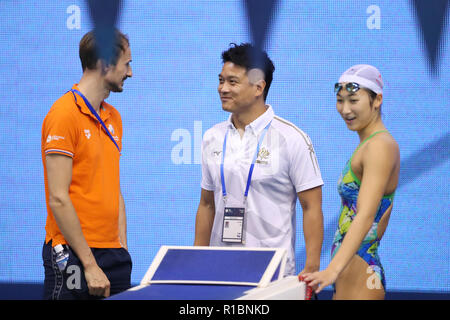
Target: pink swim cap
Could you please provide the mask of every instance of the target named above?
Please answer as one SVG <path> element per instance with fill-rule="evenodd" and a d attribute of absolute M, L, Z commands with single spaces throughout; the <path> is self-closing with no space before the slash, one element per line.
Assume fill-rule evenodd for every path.
<path fill-rule="evenodd" d="M 371 90 L 378 94 L 383 92 L 383 86 L 384 86 L 381 74 L 378 69 L 370 65 L 361 64 L 359 65 L 355 65 L 351 67 L 344 72 L 339 79 L 339 83 L 353 82 L 357 83 L 361 86 Z"/>

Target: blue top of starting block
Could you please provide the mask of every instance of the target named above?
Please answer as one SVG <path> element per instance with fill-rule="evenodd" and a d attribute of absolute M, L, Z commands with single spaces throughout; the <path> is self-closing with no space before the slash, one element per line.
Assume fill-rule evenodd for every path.
<path fill-rule="evenodd" d="M 216 250 L 168 249 L 162 260 L 151 279 L 151 281 L 164 280 L 177 281 L 175 280 L 188 281 L 210 281 L 233 282 L 245 282 L 258 283 L 261 279 L 276 251 L 266 250 L 268 251 L 240 250 Z"/>
<path fill-rule="evenodd" d="M 184 284 L 153 284 L 139 290 L 133 291 L 126 291 L 108 298 L 110 300 L 229 300 L 236 299 L 244 295 L 246 291 L 255 287 L 251 286 L 219 285 L 206 285 Z"/>

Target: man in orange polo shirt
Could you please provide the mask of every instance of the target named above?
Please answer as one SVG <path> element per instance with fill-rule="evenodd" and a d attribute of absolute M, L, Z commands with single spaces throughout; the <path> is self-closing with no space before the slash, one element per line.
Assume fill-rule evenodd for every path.
<path fill-rule="evenodd" d="M 119 112 L 113 107 L 104 101 L 111 92 L 122 92 L 125 79 L 132 76 L 129 39 L 117 29 L 115 35 L 114 53 L 110 60 L 100 59 L 97 54 L 94 31 L 88 33 L 80 40 L 79 51 L 83 72 L 81 80 L 53 104 L 43 123 L 42 132 L 42 151 L 47 209 L 46 236 L 43 248 L 43 257 L 45 273 L 44 288 L 44 299 L 86 299 L 104 297 L 126 290 L 130 285 L 132 262 L 127 250 L 125 205 L 120 189 L 119 161 L 122 144 L 122 124 Z"/>

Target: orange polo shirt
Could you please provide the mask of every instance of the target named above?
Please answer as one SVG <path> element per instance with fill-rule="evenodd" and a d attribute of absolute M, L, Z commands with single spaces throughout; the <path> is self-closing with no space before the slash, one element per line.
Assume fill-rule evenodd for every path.
<path fill-rule="evenodd" d="M 76 100 L 72 92 L 67 92 L 53 104 L 43 123 L 41 147 L 44 170 L 45 187 L 47 207 L 46 236 L 46 243 L 53 239 L 52 245 L 67 243 L 58 227 L 49 205 L 49 196 L 47 174 L 45 158 L 46 154 L 59 154 L 73 158 L 72 177 L 69 189 L 69 195 L 79 219 L 84 236 L 90 248 L 120 248 L 118 219 L 119 211 L 120 178 L 119 169 L 120 152 L 105 131 L 100 123 L 90 111 L 81 96 L 75 93 Z M 103 101 L 100 110 L 100 116 L 121 150 L 122 147 L 122 124 L 120 114 L 114 107 Z M 72 89 L 78 89 L 76 84 Z"/>

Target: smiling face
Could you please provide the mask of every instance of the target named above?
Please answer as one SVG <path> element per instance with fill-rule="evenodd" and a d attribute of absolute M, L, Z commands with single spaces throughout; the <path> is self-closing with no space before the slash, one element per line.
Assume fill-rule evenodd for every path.
<path fill-rule="evenodd" d="M 263 93 L 265 82 L 261 77 L 263 77 L 263 73 L 253 72 L 250 70 L 249 72 L 243 67 L 236 65 L 231 62 L 225 62 L 221 72 L 219 75 L 219 80 L 218 91 L 222 104 L 223 110 L 234 113 L 239 113 L 248 111 L 250 107 L 258 101 L 258 99 L 263 99 Z"/>
<path fill-rule="evenodd" d="M 105 78 L 105 84 L 108 90 L 114 92 L 122 92 L 123 88 L 124 82 L 127 78 L 132 77 L 132 70 L 130 65 L 131 59 L 131 51 L 128 45 L 125 50 L 121 52 L 121 54 L 116 64 L 108 66 L 106 71 Z"/>
<path fill-rule="evenodd" d="M 382 95 L 378 94 L 372 101 L 368 91 L 361 89 L 355 92 L 349 92 L 342 88 L 337 94 L 336 99 L 336 107 L 341 116 L 344 120 L 349 130 L 356 131 L 361 131 L 371 124 L 377 121 L 380 115 L 380 108 L 382 100 Z"/>

